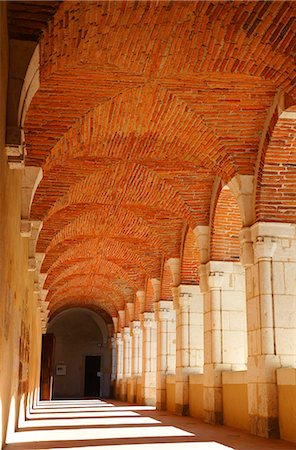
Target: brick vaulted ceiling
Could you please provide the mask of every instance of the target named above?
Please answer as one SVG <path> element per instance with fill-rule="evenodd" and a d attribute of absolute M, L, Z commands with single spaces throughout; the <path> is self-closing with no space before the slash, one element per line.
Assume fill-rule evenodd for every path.
<path fill-rule="evenodd" d="M 52 314 L 68 305 L 91 303 L 113 315 L 134 299 L 136 290 L 144 290 L 147 278 L 160 278 L 164 259 L 180 256 L 182 238 L 186 226 L 208 225 L 212 187 L 217 175 L 227 182 L 236 174 L 253 174 L 260 140 L 267 114 L 276 92 L 282 89 L 293 101 L 295 96 L 296 3 L 275 1 L 182 2 L 174 1 L 148 2 L 71 2 L 62 2 L 40 41 L 40 87 L 31 104 L 25 122 L 27 165 L 41 166 L 44 174 L 33 201 L 31 219 L 44 221 L 36 251 L 46 253 L 41 271 L 48 274 L 45 285 Z"/>

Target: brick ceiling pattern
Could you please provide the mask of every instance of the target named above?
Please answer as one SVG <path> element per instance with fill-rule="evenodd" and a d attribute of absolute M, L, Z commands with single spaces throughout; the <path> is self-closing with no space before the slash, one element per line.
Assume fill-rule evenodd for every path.
<path fill-rule="evenodd" d="M 31 219 L 44 221 L 36 251 L 46 253 L 41 272 L 47 272 L 46 286 L 52 315 L 66 305 L 93 304 L 113 316 L 128 302 L 134 302 L 137 290 L 145 290 L 149 278 L 161 278 L 165 266 L 165 285 L 161 291 L 166 298 L 170 284 L 165 260 L 181 256 L 185 228 L 209 224 L 212 186 L 218 176 L 226 183 L 236 174 L 254 174 L 258 148 L 268 111 L 276 93 L 281 89 L 294 102 L 295 95 L 296 3 L 287 1 L 237 2 L 180 2 L 176 1 L 146 2 L 72 2 L 62 2 L 40 43 L 41 55 L 41 83 L 27 113 L 25 125 L 27 156 L 26 165 L 42 166 L 44 175 L 36 193 L 32 207 Z M 184 279 L 193 282 L 196 277 L 187 269 L 196 265 L 188 260 L 188 254 L 197 255 L 192 245 L 192 251 L 186 251 L 186 263 L 183 268 Z"/>

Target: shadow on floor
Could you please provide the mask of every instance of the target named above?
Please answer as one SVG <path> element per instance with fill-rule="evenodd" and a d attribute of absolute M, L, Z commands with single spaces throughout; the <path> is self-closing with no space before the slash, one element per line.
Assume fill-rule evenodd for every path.
<path fill-rule="evenodd" d="M 279 440 L 268 440 L 250 435 L 244 432 L 224 426 L 215 426 L 204 423 L 191 417 L 181 417 L 157 411 L 152 407 L 133 405 L 116 402 L 112 403 L 99 400 L 56 400 L 51 402 L 42 402 L 32 411 L 24 422 L 20 424 L 18 431 L 9 437 L 4 450 L 31 450 L 52 449 L 57 450 L 68 449 L 93 450 L 97 449 L 104 450 L 219 450 L 296 449 L 296 445 Z"/>

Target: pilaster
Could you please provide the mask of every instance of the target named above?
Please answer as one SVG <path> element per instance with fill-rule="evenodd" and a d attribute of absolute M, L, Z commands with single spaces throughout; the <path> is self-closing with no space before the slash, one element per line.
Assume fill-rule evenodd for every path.
<path fill-rule="evenodd" d="M 212 423 L 223 423 L 222 384 L 222 371 L 229 370 L 244 370 L 246 362 L 246 317 L 244 283 L 244 271 L 239 262 L 211 261 L 201 267 L 201 287 L 204 293 L 204 344 L 205 348 L 204 359 L 204 416 L 206 421 Z"/>
<path fill-rule="evenodd" d="M 142 331 L 140 321 L 133 321 L 130 326 L 132 354 L 131 380 L 131 389 L 129 401 L 133 403 L 137 402 L 137 386 L 139 382 L 142 375 Z"/>
<path fill-rule="evenodd" d="M 242 245 L 246 245 L 246 235 L 248 236 L 249 258 L 246 265 L 246 284 L 248 336 L 248 400 L 250 431 L 255 434 L 266 437 L 279 437 L 278 414 L 278 403 L 276 377 L 276 368 L 295 366 L 296 348 L 296 294 L 296 224 L 258 222 L 248 229 L 242 229 L 241 238 Z M 253 254 L 250 249 L 250 241 L 252 245 Z"/>
<path fill-rule="evenodd" d="M 187 415 L 189 412 L 189 375 L 192 373 L 202 373 L 203 369 L 203 355 L 204 351 L 203 340 L 203 297 L 199 286 L 181 285 L 174 292 L 174 305 L 176 312 L 176 374 L 175 397 L 175 412 L 179 415 Z"/>
<path fill-rule="evenodd" d="M 117 332 L 116 335 L 116 352 L 117 356 L 116 363 L 116 398 L 120 398 L 121 394 L 121 387 L 123 379 L 123 344 L 121 332 Z"/>
<path fill-rule="evenodd" d="M 175 312 L 173 308 L 173 300 L 162 300 L 154 304 L 155 310 L 155 314 L 157 325 L 157 351 L 156 374 L 156 403 L 157 409 L 166 410 L 166 375 L 175 373 L 176 359 L 176 349 L 175 345 L 176 333 L 176 329 Z"/>
<path fill-rule="evenodd" d="M 143 338 L 142 366 L 142 397 L 144 404 L 149 405 L 155 405 L 156 401 L 156 324 L 155 317 L 154 313 L 150 312 L 144 312 L 141 316 L 141 323 Z"/>
<path fill-rule="evenodd" d="M 130 380 L 131 376 L 131 341 L 130 328 L 125 326 L 122 330 L 123 352 L 123 380 L 122 387 L 121 400 L 123 401 L 127 401 L 128 387 L 128 381 Z"/>

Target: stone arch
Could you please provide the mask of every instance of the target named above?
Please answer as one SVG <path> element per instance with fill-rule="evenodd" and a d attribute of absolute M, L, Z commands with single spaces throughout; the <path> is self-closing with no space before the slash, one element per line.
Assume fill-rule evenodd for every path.
<path fill-rule="evenodd" d="M 117 312 L 112 302 L 105 304 L 103 308 L 96 299 L 98 298 L 94 297 L 88 296 L 84 294 L 78 297 L 67 297 L 63 299 L 55 305 L 55 307 L 50 310 L 49 321 L 54 320 L 55 317 L 61 313 L 69 309 L 73 309 L 80 308 L 87 309 L 93 311 L 98 314 L 103 318 L 107 326 L 114 324 L 112 319 L 117 313 Z"/>
<path fill-rule="evenodd" d="M 53 392 L 54 398 L 76 398 L 83 397 L 88 394 L 86 364 L 86 358 L 95 358 L 101 363 L 100 368 L 100 375 L 98 379 L 97 394 L 92 395 L 108 397 L 110 392 L 111 366 L 111 358 L 109 346 L 109 341 L 110 333 L 105 318 L 98 313 L 89 308 L 69 308 L 56 315 L 50 322 L 48 326 L 48 332 L 53 334 L 55 338 L 54 341 L 55 348 L 53 352 L 54 357 L 53 364 L 54 369 Z M 60 366 L 66 367 L 63 375 L 59 375 L 58 368 Z"/>

